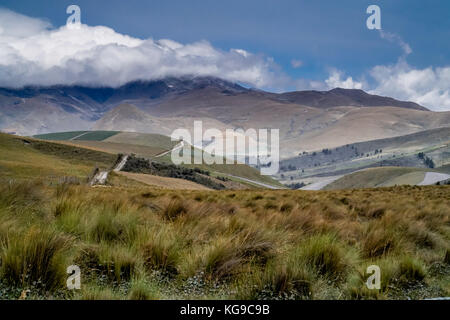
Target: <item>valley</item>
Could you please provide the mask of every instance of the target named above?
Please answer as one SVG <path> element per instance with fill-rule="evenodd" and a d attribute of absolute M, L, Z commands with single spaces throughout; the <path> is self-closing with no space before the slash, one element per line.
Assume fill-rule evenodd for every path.
<path fill-rule="evenodd" d="M 361 90 L 335 89 L 328 91 L 302 91 L 277 94 L 248 88 L 217 78 L 207 77 L 163 78 L 156 81 L 136 81 L 117 88 L 91 88 L 79 86 L 59 86 L 44 88 L 0 89 L 1 116 L 0 129 L 22 135 L 34 135 L 38 138 L 59 141 L 65 144 L 116 154 L 120 153 L 133 154 L 148 158 L 161 154 L 160 161 L 169 161 L 167 155 L 176 142 L 171 142 L 169 136 L 175 129 L 184 128 L 193 133 L 194 121 L 203 121 L 203 129 L 214 128 L 223 132 L 227 129 L 275 128 L 280 130 L 280 172 L 272 177 L 279 181 L 275 185 L 303 186 L 316 183 L 323 187 L 326 183 L 356 171 L 374 167 L 406 167 L 425 168 L 424 161 L 416 156 L 422 152 L 435 163 L 432 171 L 449 163 L 450 112 L 432 112 L 417 104 L 369 94 Z M 273 180 L 250 172 L 234 174 L 236 167 L 220 166 L 211 171 L 227 175 L 231 179 L 238 175 L 256 182 L 274 184 Z M 53 118 L 46 116 L 41 119 L 41 115 L 51 112 Z M 244 184 L 250 181 L 239 180 Z M 44 126 L 37 123 L 45 122 Z"/>
<path fill-rule="evenodd" d="M 205 128 L 216 128 L 220 130 L 242 128 L 280 128 L 280 158 L 291 158 L 299 153 L 338 147 L 347 144 L 399 136 L 437 128 L 450 126 L 450 112 L 432 112 L 417 104 L 368 94 L 361 90 L 335 89 L 328 91 L 301 91 L 277 94 L 258 90 L 249 89 L 221 79 L 209 77 L 185 77 L 181 78 L 168 78 L 156 81 L 138 81 L 116 88 L 92 88 L 76 86 L 69 87 L 59 86 L 46 88 L 0 89 L 0 120 L 0 129 L 6 132 L 14 132 L 20 135 L 28 135 L 75 130 L 87 130 L 130 131 L 161 134 L 168 136 L 177 128 L 192 130 L 194 120 L 202 120 Z"/>
<path fill-rule="evenodd" d="M 274 94 L 247 89 L 214 79 L 192 79 L 178 82 L 135 83 L 121 89 L 65 88 L 23 91 L 14 125 L 8 107 L 0 109 L 10 125 L 2 129 L 16 134 L 0 133 L 0 298 L 15 299 L 24 295 L 30 299 L 409 299 L 435 298 L 449 295 L 449 222 L 450 135 L 449 114 L 428 111 L 419 105 L 347 90 Z M 280 172 L 273 176 L 261 175 L 259 169 L 242 163 L 224 164 L 172 164 L 171 151 L 206 153 L 183 141 L 172 141 L 169 136 L 173 129 L 192 126 L 194 118 L 216 128 L 280 128 Z M 65 291 L 66 265 L 78 264 L 83 272 L 83 287 L 77 291 Z M 61 108 L 57 99 L 47 105 L 53 113 L 47 122 L 35 109 L 43 95 L 57 97 L 78 106 Z M 383 273 L 380 290 L 368 290 L 365 285 L 367 265 L 379 265 Z M 0 90 L 0 95 L 18 96 L 18 92 Z"/>
<path fill-rule="evenodd" d="M 411 171 L 422 172 L 430 171 L 434 172 L 449 173 L 445 166 L 450 163 L 450 128 L 444 127 L 391 138 L 374 140 L 345 145 L 330 149 L 326 148 L 308 153 L 304 152 L 296 157 L 280 161 L 280 172 L 277 176 L 279 180 L 286 184 L 312 184 L 317 183 L 322 188 L 335 180 L 340 179 L 354 172 L 364 172 L 371 168 L 378 168 L 377 173 L 386 172 L 386 180 L 374 184 L 366 179 L 360 180 L 356 187 L 373 187 L 379 184 L 386 185 L 403 184 L 401 179 L 389 182 L 388 180 L 396 177 L 388 175 L 392 172 L 391 167 L 406 168 Z M 417 184 L 421 181 L 407 179 L 403 181 L 408 184 Z M 367 173 L 367 177 L 372 176 Z"/>
<path fill-rule="evenodd" d="M 173 141 L 168 137 L 157 134 L 142 134 L 134 132 L 96 131 L 83 132 L 86 134 L 78 138 L 73 140 L 73 137 L 78 137 L 81 133 L 77 131 L 73 132 L 55 133 L 34 136 L 37 138 L 59 143 L 67 146 L 80 147 L 90 150 L 111 154 L 116 156 L 119 154 L 132 154 L 138 157 L 142 157 L 148 160 L 168 164 L 172 164 L 170 154 L 171 150 L 178 145 L 178 141 Z M 244 164 L 215 164 L 207 165 L 203 163 L 201 164 L 187 164 L 182 166 L 188 169 L 204 170 L 210 173 L 213 179 L 217 179 L 234 181 L 233 188 L 241 189 L 246 187 L 283 188 L 283 185 L 270 177 L 260 175 L 258 170 L 250 167 Z M 128 177 L 135 177 L 140 181 L 155 181 L 144 177 L 129 174 Z M 87 137 L 92 140 L 78 140 Z M 190 146 L 185 146 L 184 149 L 192 147 Z"/>
<path fill-rule="evenodd" d="M 79 1 L 70 5 L 64 1 L 1 0 L 0 9 L 0 305 L 3 313 L 23 318 L 55 314 L 54 307 L 61 303 L 64 312 L 81 313 L 98 319 L 141 311 L 150 318 L 161 313 L 168 319 L 194 318 L 291 319 L 310 312 L 317 317 L 326 317 L 324 313 L 365 316 L 355 311 L 358 304 L 371 313 L 393 315 L 383 303 L 356 300 L 404 300 L 397 309 L 403 318 L 427 307 L 437 313 L 436 303 L 418 300 L 450 300 L 450 79 L 450 1 L 381 1 L 369 5 L 356 1 L 143 1 Z"/>

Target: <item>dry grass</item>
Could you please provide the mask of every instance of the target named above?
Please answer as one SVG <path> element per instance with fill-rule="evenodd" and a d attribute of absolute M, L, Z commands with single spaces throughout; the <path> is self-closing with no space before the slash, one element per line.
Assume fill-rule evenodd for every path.
<path fill-rule="evenodd" d="M 154 156 L 167 150 L 168 149 L 157 147 L 145 146 L 133 144 L 120 143 L 104 141 L 90 141 L 74 140 L 72 141 L 62 141 L 58 143 L 62 144 L 80 147 L 91 150 L 114 154 L 124 153 L 129 154 L 135 154 L 140 156 L 149 158 Z"/>
<path fill-rule="evenodd" d="M 31 227 L 24 235 L 15 234 L 11 234 L 3 244 L 1 250 L 1 273 L 3 281 L 10 284 L 25 287 L 33 286 L 42 288 L 46 290 L 53 290 L 57 288 L 61 288 L 65 275 L 62 259 L 63 252 L 67 250 L 70 237 L 68 237 L 58 232 L 54 232 L 46 230 L 40 230 L 35 227 Z"/>
<path fill-rule="evenodd" d="M 339 298 L 395 298 L 392 287 L 401 288 L 420 282 L 419 291 L 432 286 L 438 290 L 424 292 L 423 296 L 448 295 L 449 264 L 450 216 L 449 186 L 387 188 L 344 191 L 209 191 L 152 189 L 147 187 L 126 187 L 94 188 L 73 184 L 50 186 L 40 183 L 13 183 L 0 186 L 0 210 L 1 272 L 5 285 L 25 289 L 40 279 L 42 294 L 46 298 L 65 286 L 65 267 L 74 263 L 80 265 L 84 277 L 82 291 L 76 294 L 67 292 L 62 296 L 87 299 L 108 298 L 156 299 L 161 298 L 260 298 L 283 299 Z M 364 287 L 365 268 L 372 264 L 380 265 L 382 272 L 382 290 L 371 291 Z M 437 274 L 429 271 L 438 264 L 445 271 Z"/>
<path fill-rule="evenodd" d="M 147 174 L 134 173 L 126 172 L 117 172 L 117 174 L 127 177 L 128 179 L 132 179 L 143 183 L 151 186 L 158 187 L 166 189 L 193 190 L 208 190 L 208 188 L 202 185 L 187 180 L 174 178 L 164 177 Z"/>

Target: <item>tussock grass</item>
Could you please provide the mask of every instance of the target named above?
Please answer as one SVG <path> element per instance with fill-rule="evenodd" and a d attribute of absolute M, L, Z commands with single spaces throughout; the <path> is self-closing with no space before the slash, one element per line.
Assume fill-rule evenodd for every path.
<path fill-rule="evenodd" d="M 264 289 L 269 289 L 271 294 L 278 298 L 285 298 L 306 299 L 312 298 L 312 284 L 313 280 L 310 274 L 304 269 L 300 269 L 299 267 L 292 264 L 278 266 L 273 269 L 268 269 L 264 275 L 263 282 L 265 284 Z"/>
<path fill-rule="evenodd" d="M 100 243 L 102 244 L 90 245 L 85 245 L 79 248 L 78 254 L 73 261 L 83 270 L 86 277 L 91 280 L 97 280 L 101 282 L 105 281 L 110 285 L 115 286 L 131 279 L 139 266 L 142 263 L 141 258 L 134 248 L 118 244 L 113 245 L 106 243 Z"/>
<path fill-rule="evenodd" d="M 280 212 L 291 212 L 294 206 L 292 205 L 294 204 L 288 203 L 283 203 L 280 207 Z"/>
<path fill-rule="evenodd" d="M 313 284 L 315 276 L 311 269 L 294 255 L 285 254 L 278 260 L 272 260 L 263 271 L 258 270 L 250 276 L 246 276 L 241 278 L 238 284 L 238 298 L 245 299 L 313 299 Z"/>
<path fill-rule="evenodd" d="M 23 235 L 12 235 L 3 243 L 1 251 L 1 267 L 0 271 L 3 280 L 13 285 L 19 285 L 24 287 L 38 284 L 44 289 L 54 289 L 62 287 L 65 279 L 64 254 L 68 247 L 70 239 L 66 236 L 60 233 L 49 230 L 40 230 L 36 228 L 31 228 Z"/>
<path fill-rule="evenodd" d="M 128 297 L 129 300 L 157 300 L 161 299 L 158 288 L 155 284 L 144 279 L 140 278 L 136 278 L 131 281 Z"/>
<path fill-rule="evenodd" d="M 266 240 L 262 234 L 257 232 L 251 232 L 247 233 L 244 233 L 237 236 L 225 237 L 220 238 L 211 245 L 207 250 L 203 260 L 203 266 L 205 273 L 216 279 L 225 278 L 239 272 L 239 270 L 245 262 L 249 262 L 261 264 L 265 264 L 272 254 L 273 246 L 270 240 Z"/>
<path fill-rule="evenodd" d="M 130 279 L 134 273 L 138 263 L 139 263 L 139 258 L 134 251 L 127 247 L 120 246 L 116 246 L 112 247 L 103 245 L 99 256 L 101 263 L 104 268 L 103 272 L 107 272 L 107 277 L 115 283 L 120 283 Z"/>
<path fill-rule="evenodd" d="M 425 278 L 426 274 L 426 269 L 422 262 L 410 256 L 406 256 L 401 259 L 399 266 L 400 277 L 407 282 L 414 281 L 421 281 Z"/>
<path fill-rule="evenodd" d="M 351 251 L 349 248 L 345 248 L 341 245 L 336 237 L 327 233 L 326 235 L 313 236 L 299 246 L 296 253 L 300 259 L 304 260 L 306 265 L 308 265 L 315 269 L 319 274 L 328 276 L 336 279 L 341 278 L 351 269 L 351 262 L 348 256 Z"/>
<path fill-rule="evenodd" d="M 419 296 L 430 297 L 428 286 L 438 286 L 443 294 L 450 294 L 441 275 L 449 271 L 450 207 L 448 200 L 450 188 L 446 186 L 385 188 L 377 189 L 309 192 L 284 190 L 272 191 L 175 191 L 123 185 L 104 188 L 93 188 L 68 181 L 52 184 L 14 181 L 0 185 L 0 269 L 3 285 L 23 290 L 39 282 L 45 297 L 64 290 L 67 265 L 78 264 L 82 271 L 82 290 L 74 294 L 67 292 L 64 297 L 84 299 L 119 299 L 206 298 L 311 299 L 315 298 L 370 299 L 393 298 L 402 290 L 418 290 Z M 372 264 L 380 265 L 382 274 L 381 289 L 373 291 L 365 287 L 365 268 Z M 437 263 L 443 270 L 440 274 L 428 271 Z"/>
<path fill-rule="evenodd" d="M 366 236 L 363 240 L 362 245 L 362 250 L 365 257 L 372 258 L 383 256 L 389 254 L 393 250 L 397 248 L 400 244 L 399 236 L 393 228 L 393 226 L 388 224 L 383 221 L 371 221 L 367 226 L 366 231 L 365 229 Z"/>
<path fill-rule="evenodd" d="M 176 234 L 166 227 L 150 238 L 145 244 L 142 249 L 144 261 L 147 268 L 165 271 L 171 274 L 178 274 L 178 267 L 180 256 L 181 244 L 177 241 Z"/>
<path fill-rule="evenodd" d="M 244 257 L 237 246 L 237 242 L 232 239 L 223 238 L 218 240 L 211 246 L 207 249 L 204 257 L 202 263 L 206 274 L 217 279 L 227 277 L 233 275 L 240 268 L 244 261 Z"/>
<path fill-rule="evenodd" d="M 18 213 L 28 209 L 37 209 L 36 206 L 37 204 L 41 203 L 45 196 L 42 191 L 43 184 L 41 180 L 31 181 L 27 181 L 22 183 L 18 183 L 12 180 L 2 186 L 0 194 L 0 209 L 6 209 L 11 212 Z"/>
<path fill-rule="evenodd" d="M 163 213 L 163 217 L 168 220 L 171 221 L 175 220 L 177 218 L 181 215 L 187 212 L 188 210 L 185 204 L 179 199 L 172 199 L 165 207 Z"/>
<path fill-rule="evenodd" d="M 132 217 L 130 218 L 123 214 L 113 212 L 107 209 L 99 212 L 88 227 L 89 227 L 88 236 L 93 242 L 100 242 L 104 241 L 109 242 L 119 241 L 128 242 L 132 242 L 137 233 L 137 222 Z"/>
<path fill-rule="evenodd" d="M 83 300 L 118 300 L 122 299 L 122 297 L 119 293 L 114 291 L 112 288 L 108 287 L 100 287 L 93 285 L 89 285 L 84 289 L 78 297 L 78 299 Z"/>

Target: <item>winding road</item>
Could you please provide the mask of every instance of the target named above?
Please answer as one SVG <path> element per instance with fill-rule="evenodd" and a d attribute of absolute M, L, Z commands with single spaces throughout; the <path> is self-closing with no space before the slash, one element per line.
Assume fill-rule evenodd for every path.
<path fill-rule="evenodd" d="M 105 184 L 107 179 L 110 172 L 111 171 L 98 171 L 94 176 L 89 183 L 91 186 L 98 185 L 103 185 Z M 127 161 L 129 156 L 128 155 L 124 155 L 113 169 L 114 170 L 111 170 L 116 172 L 121 170 L 125 165 Z"/>
<path fill-rule="evenodd" d="M 127 161 L 129 156 L 128 155 L 124 155 L 122 158 L 113 170 L 113 171 L 118 172 L 116 171 L 121 171 L 122 169 L 125 165 Z"/>

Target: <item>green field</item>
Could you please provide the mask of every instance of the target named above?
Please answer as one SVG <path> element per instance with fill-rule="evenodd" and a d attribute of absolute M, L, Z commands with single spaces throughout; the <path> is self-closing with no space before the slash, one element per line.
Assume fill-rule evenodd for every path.
<path fill-rule="evenodd" d="M 108 168 L 112 166 L 116 160 L 116 156 L 111 154 L 62 144 L 27 138 L 22 138 L 4 134 L 0 134 L 0 144 L 1 148 L 0 159 L 0 179 L 4 180 L 17 179 L 42 179 L 48 181 L 54 181 L 66 176 L 74 177 L 84 180 L 92 171 L 94 167 L 104 168 Z"/>
<path fill-rule="evenodd" d="M 107 139 L 119 133 L 119 131 L 91 131 L 79 137 L 74 139 L 74 140 L 91 141 L 102 141 Z"/>
<path fill-rule="evenodd" d="M 105 152 L 113 154 L 135 154 L 142 157 L 149 158 L 157 155 L 168 150 L 157 147 L 145 146 L 140 145 L 120 143 L 105 141 L 91 141 L 71 140 L 73 141 L 68 141 L 60 142 L 68 145 L 77 146 L 84 148 Z"/>
<path fill-rule="evenodd" d="M 43 134 L 32 136 L 35 138 L 45 140 L 49 140 L 60 141 L 69 140 L 80 135 L 87 133 L 89 131 L 72 131 L 70 132 L 63 132 L 53 133 Z"/>
<path fill-rule="evenodd" d="M 44 140 L 63 141 L 69 140 L 92 141 L 102 141 L 111 137 L 119 133 L 119 131 L 74 131 L 70 132 L 51 133 L 32 136 L 35 138 Z"/>
<path fill-rule="evenodd" d="M 167 136 L 156 134 L 151 134 L 132 132 L 121 132 L 104 140 L 107 142 L 111 142 L 125 144 L 129 144 L 159 148 L 163 150 L 169 150 L 173 148 L 179 141 L 171 141 L 171 138 Z"/>

